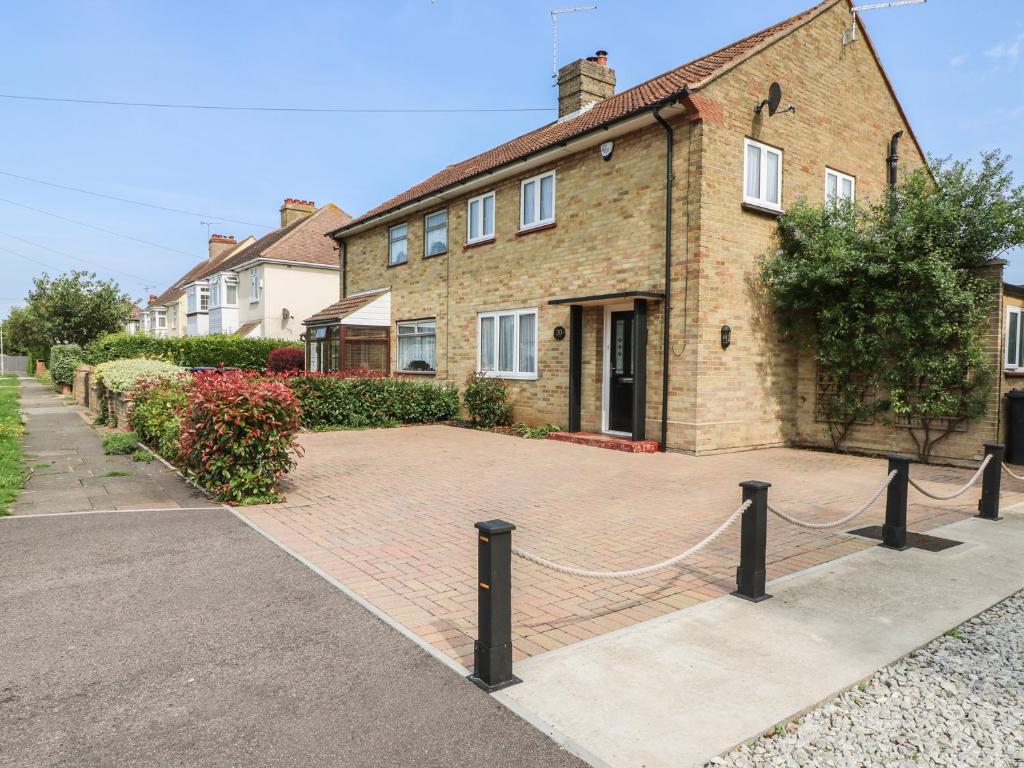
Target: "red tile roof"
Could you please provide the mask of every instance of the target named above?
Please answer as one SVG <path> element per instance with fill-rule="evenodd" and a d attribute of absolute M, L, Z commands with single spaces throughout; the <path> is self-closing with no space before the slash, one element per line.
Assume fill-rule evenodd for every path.
<path fill-rule="evenodd" d="M 230 270 L 260 258 L 285 261 L 319 264 L 341 268 L 334 242 L 323 236 L 328 232 L 343 226 L 351 220 L 350 216 L 336 205 L 329 203 L 308 216 L 288 226 L 274 230 L 233 255 L 218 266 L 219 270 Z"/>
<path fill-rule="evenodd" d="M 549 124 L 466 160 L 449 166 L 429 178 L 350 221 L 336 231 L 341 232 L 350 227 L 483 173 L 654 106 L 689 89 L 693 90 L 705 84 L 741 59 L 791 31 L 819 13 L 843 0 L 824 0 L 805 11 L 709 54 L 655 77 L 596 104 L 589 110 L 573 118 Z"/>

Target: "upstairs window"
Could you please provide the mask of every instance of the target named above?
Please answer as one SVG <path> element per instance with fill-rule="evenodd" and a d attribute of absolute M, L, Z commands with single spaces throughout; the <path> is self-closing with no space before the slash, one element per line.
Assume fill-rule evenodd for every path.
<path fill-rule="evenodd" d="M 250 302 L 253 303 L 259 302 L 261 298 L 261 288 L 259 268 L 257 267 L 253 267 L 249 269 L 250 289 Z"/>
<path fill-rule="evenodd" d="M 196 312 L 198 307 L 197 302 L 197 295 L 196 286 L 190 286 L 187 290 L 187 311 L 189 314 Z"/>
<path fill-rule="evenodd" d="M 555 219 L 555 173 L 554 171 L 523 181 L 521 187 L 521 206 L 520 229 L 526 229 L 547 224 L 553 223 Z"/>
<path fill-rule="evenodd" d="M 495 232 L 495 192 L 485 194 L 468 200 L 467 228 L 467 244 L 493 239 Z"/>
<path fill-rule="evenodd" d="M 1007 317 L 1006 345 L 1005 358 L 1005 367 L 1009 369 L 1016 369 L 1024 367 L 1024 334 L 1021 327 L 1022 313 L 1021 308 L 1009 307 Z"/>
<path fill-rule="evenodd" d="M 436 319 L 401 322 L 397 323 L 398 350 L 398 370 L 405 372 L 434 372 L 436 363 Z"/>
<path fill-rule="evenodd" d="M 204 312 L 208 311 L 210 302 L 210 290 L 209 286 L 199 286 L 199 307 L 200 311 Z"/>
<path fill-rule="evenodd" d="M 448 226 L 447 209 L 426 216 L 424 225 L 425 235 L 424 239 L 425 245 L 425 257 L 439 255 L 447 252 Z"/>
<path fill-rule="evenodd" d="M 215 282 L 208 288 L 209 294 L 209 305 L 215 307 L 220 307 L 220 282 Z"/>
<path fill-rule="evenodd" d="M 225 286 L 225 306 L 237 306 L 237 300 L 238 286 L 236 281 L 228 281 Z"/>
<path fill-rule="evenodd" d="M 829 168 L 825 169 L 825 198 L 827 202 L 834 202 L 838 200 L 843 200 L 854 201 L 855 197 L 855 178 L 851 176 Z"/>
<path fill-rule="evenodd" d="M 402 224 L 390 228 L 389 233 L 389 252 L 388 265 L 391 266 L 401 264 L 407 262 L 408 248 L 408 224 Z"/>
<path fill-rule="evenodd" d="M 745 143 L 744 178 L 744 188 L 743 201 L 753 205 L 781 211 L 782 176 L 783 158 L 782 151 L 746 138 Z"/>

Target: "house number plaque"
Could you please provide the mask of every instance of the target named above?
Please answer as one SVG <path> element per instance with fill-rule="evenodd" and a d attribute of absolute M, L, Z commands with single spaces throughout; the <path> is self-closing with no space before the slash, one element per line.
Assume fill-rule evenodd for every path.
<path fill-rule="evenodd" d="M 564 339 L 566 335 L 566 329 L 562 326 L 557 326 L 554 328 L 553 335 L 555 340 L 560 341 Z"/>

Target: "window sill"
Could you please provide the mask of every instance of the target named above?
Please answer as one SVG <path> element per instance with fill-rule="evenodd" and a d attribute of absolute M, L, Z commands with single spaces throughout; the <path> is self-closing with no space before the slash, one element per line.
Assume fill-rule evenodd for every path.
<path fill-rule="evenodd" d="M 508 380 L 533 381 L 538 379 L 537 374 L 519 374 L 502 372 L 488 371 L 481 372 L 485 378 L 490 378 L 503 379 Z"/>
<path fill-rule="evenodd" d="M 780 208 L 778 209 L 746 201 L 741 202 L 741 208 L 746 211 L 775 218 L 780 218 L 784 211 Z"/>
<path fill-rule="evenodd" d="M 1024 369 L 1020 368 L 1004 368 L 1003 375 L 1008 378 L 1024 378 Z"/>
<path fill-rule="evenodd" d="M 516 233 L 516 237 L 522 236 L 536 232 L 548 230 L 555 228 L 558 223 L 554 221 L 519 229 Z"/>
<path fill-rule="evenodd" d="M 424 254 L 423 259 L 426 260 L 442 256 L 447 255 L 448 251 L 446 250 L 431 254 Z"/>
<path fill-rule="evenodd" d="M 426 376 L 436 376 L 436 371 L 417 371 L 395 370 L 396 375 Z"/>
<path fill-rule="evenodd" d="M 464 246 L 464 248 L 467 249 L 485 245 L 492 244 L 495 242 L 495 237 L 492 237 L 484 239 L 468 242 Z"/>
<path fill-rule="evenodd" d="M 405 261 L 398 262 L 394 263 L 388 263 L 385 268 L 389 269 L 394 268 L 406 265 L 408 262 L 407 258 Z"/>

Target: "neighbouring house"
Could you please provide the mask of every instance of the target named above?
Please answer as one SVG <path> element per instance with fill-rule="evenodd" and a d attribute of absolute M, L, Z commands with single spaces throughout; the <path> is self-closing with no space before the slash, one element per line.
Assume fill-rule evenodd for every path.
<path fill-rule="evenodd" d="M 141 332 L 141 321 L 142 309 L 137 305 L 133 303 L 131 306 L 128 321 L 126 322 L 124 330 L 128 333 L 133 334 Z"/>
<path fill-rule="evenodd" d="M 142 313 L 142 332 L 162 337 L 173 337 L 198 334 L 189 332 L 189 302 L 197 298 L 195 292 L 190 293 L 189 289 L 193 287 L 221 263 L 235 252 L 256 241 L 251 235 L 239 244 L 233 236 L 213 234 L 209 236 L 207 258 L 197 263 L 162 293 L 158 295 L 151 295 L 149 303 Z M 198 329 L 200 324 L 196 321 L 194 325 Z M 203 325 L 205 334 L 205 317 Z"/>
<path fill-rule="evenodd" d="M 197 333 L 234 333 L 242 336 L 299 340 L 303 331 L 302 320 L 339 296 L 339 261 L 336 244 L 325 234 L 349 222 L 350 216 L 332 203 L 317 209 L 312 201 L 287 198 L 280 208 L 281 227 L 237 250 L 188 285 L 189 296 L 188 313 L 190 334 L 194 323 Z"/>
<path fill-rule="evenodd" d="M 558 423 L 581 439 L 625 438 L 638 448 L 659 447 L 701 454 L 794 444 L 829 445 L 826 430 L 813 419 L 817 384 L 812 357 L 799 354 L 781 335 L 754 281 L 757 259 L 771 247 L 778 215 L 796 199 L 878 198 L 899 173 L 927 162 L 868 35 L 849 0 L 826 0 L 787 20 L 619 93 L 605 51 L 560 68 L 557 121 L 451 166 L 331 232 L 340 247 L 342 301 L 307 319 L 309 365 L 322 369 L 348 365 L 340 351 L 349 311 L 361 312 L 369 295 L 390 305 L 387 367 L 395 375 L 431 376 L 460 384 L 473 372 L 507 379 L 516 420 Z M 904 429 L 880 422 L 852 435 L 851 448 L 887 443 L 890 450 L 912 447 Z M 977 454 L 989 427 L 972 425 L 969 436 L 943 444 L 956 458 Z"/>

